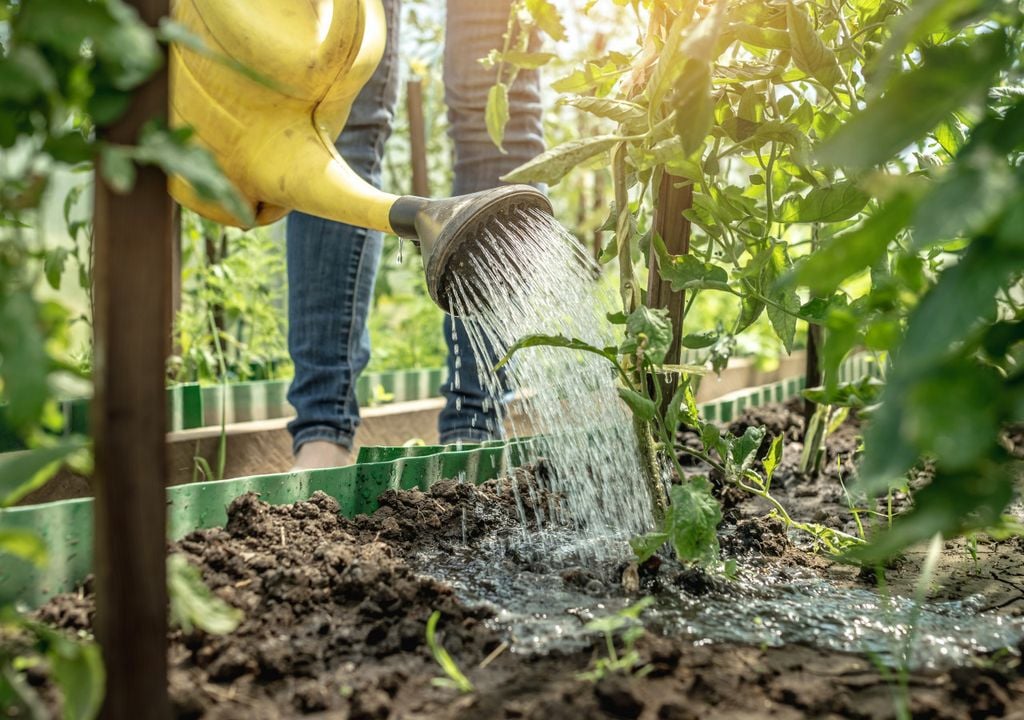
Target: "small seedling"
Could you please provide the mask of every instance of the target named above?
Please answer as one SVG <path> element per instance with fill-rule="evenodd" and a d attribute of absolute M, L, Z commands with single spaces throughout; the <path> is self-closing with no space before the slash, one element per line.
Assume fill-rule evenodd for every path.
<path fill-rule="evenodd" d="M 437 640 L 436 635 L 436 628 L 441 615 L 440 611 L 434 611 L 428 620 L 426 628 L 426 641 L 436 662 L 440 665 L 447 677 L 439 677 L 432 679 L 432 684 L 439 687 L 452 688 L 464 693 L 474 692 L 475 688 L 471 682 L 462 672 L 451 656 Z"/>
<path fill-rule="evenodd" d="M 655 601 L 652 597 L 644 597 L 636 603 L 612 615 L 592 620 L 585 625 L 585 629 L 603 633 L 606 645 L 607 657 L 596 660 L 594 669 L 578 674 L 578 679 L 596 682 L 609 674 L 622 672 L 642 678 L 653 670 L 652 665 L 645 665 L 633 671 L 640 661 L 639 653 L 635 649 L 635 643 L 644 633 L 644 628 L 639 622 L 640 614 Z M 623 652 L 619 653 L 615 646 L 616 633 L 621 641 Z"/>
<path fill-rule="evenodd" d="M 189 633 L 194 627 L 212 635 L 223 635 L 233 632 L 244 617 L 242 612 L 228 604 L 212 593 L 204 582 L 199 570 L 195 567 L 181 554 L 171 554 L 167 560 L 167 580 L 171 620 L 172 624 L 180 627 Z"/>

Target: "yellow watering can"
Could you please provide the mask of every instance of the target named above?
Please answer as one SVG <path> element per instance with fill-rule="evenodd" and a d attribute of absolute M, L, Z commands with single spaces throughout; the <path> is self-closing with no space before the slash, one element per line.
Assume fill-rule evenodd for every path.
<path fill-rule="evenodd" d="M 448 311 L 448 287 L 455 272 L 472 272 L 466 258 L 477 253 L 490 235 L 482 231 L 490 223 L 520 207 L 552 212 L 546 196 L 530 186 L 512 185 L 442 200 L 392 195 L 376 189 L 357 175 L 338 154 L 333 142 L 343 128 L 355 99 L 380 62 L 386 38 L 385 17 L 380 0 L 175 0 L 172 16 L 205 42 L 207 47 L 248 67 L 270 82 L 251 80 L 220 60 L 176 44 L 171 49 L 171 123 L 192 126 L 198 140 L 214 154 L 222 169 L 250 205 L 257 225 L 275 222 L 293 209 L 346 223 L 397 234 L 420 243 L 431 297 Z M 244 224 L 223 207 L 202 200 L 181 177 L 170 180 L 170 192 L 179 203 L 217 222 L 239 226 Z"/>

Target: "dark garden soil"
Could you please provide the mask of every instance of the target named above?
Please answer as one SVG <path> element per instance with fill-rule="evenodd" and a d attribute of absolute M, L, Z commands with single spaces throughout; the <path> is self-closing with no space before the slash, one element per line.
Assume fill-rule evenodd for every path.
<path fill-rule="evenodd" d="M 474 486 L 443 481 L 428 492 L 386 493 L 375 515 L 348 520 L 339 516 L 337 502 L 320 492 L 305 502 L 274 508 L 250 493 L 232 502 L 226 528 L 195 532 L 173 546 L 197 566 L 217 595 L 245 612 L 245 620 L 233 634 L 223 637 L 177 631 L 172 635 L 170 688 L 176 718 L 267 718 L 300 717 L 364 720 L 392 718 L 534 718 L 540 720 L 600 718 L 686 719 L 693 718 L 893 717 L 895 691 L 867 657 L 793 644 L 778 648 L 723 644 L 694 645 L 693 641 L 647 633 L 638 641 L 639 667 L 647 665 L 646 676 L 611 674 L 594 683 L 577 677 L 603 655 L 603 644 L 533 656 L 506 650 L 501 632 L 488 623 L 489 611 L 462 603 L 450 586 L 415 573 L 410 559 L 421 549 L 472 546 L 496 530 L 518 531 L 519 515 L 509 483 Z M 1015 655 L 981 658 L 969 668 L 913 674 L 908 684 L 914 718 L 1024 717 L 1024 666 Z M 799 419 L 791 407 L 752 410 L 733 427 L 753 422 L 789 434 L 785 462 L 775 478 L 779 494 L 795 516 L 846 528 L 850 514 L 836 474 L 849 475 L 857 442 L 857 421 L 848 422 L 832 439 L 822 478 L 801 478 L 797 472 Z M 723 552 L 754 562 L 773 562 L 809 568 L 840 582 L 872 587 L 875 581 L 793 545 L 777 521 L 763 519 L 764 507 L 730 495 L 722 536 Z M 939 572 L 935 597 L 980 592 L 1005 613 L 1024 612 L 1024 574 L 1018 542 L 980 543 L 977 562 L 954 548 Z M 426 620 L 435 609 L 442 612 L 438 638 L 477 689 L 466 696 L 431 682 L 442 674 L 425 642 Z M 54 599 L 38 613 L 43 620 L 67 629 L 89 629 L 93 607 L 87 591 Z M 685 593 L 700 594 L 719 580 L 664 564 L 659 579 Z M 892 569 L 892 583 L 913 585 L 916 571 L 913 557 Z M 562 573 L 566 584 L 594 581 L 588 572 L 581 570 Z M 531 472 L 519 470 L 513 480 L 524 490 Z M 44 673 L 29 679 L 45 684 Z"/>

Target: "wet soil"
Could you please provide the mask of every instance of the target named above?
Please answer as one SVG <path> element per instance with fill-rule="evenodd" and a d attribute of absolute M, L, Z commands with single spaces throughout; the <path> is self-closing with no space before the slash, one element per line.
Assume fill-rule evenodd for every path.
<path fill-rule="evenodd" d="M 337 502 L 322 493 L 290 506 L 269 506 L 250 493 L 232 502 L 224 529 L 198 531 L 175 543 L 171 550 L 185 554 L 219 597 L 245 612 L 244 622 L 228 637 L 175 630 L 170 637 L 170 690 L 176 718 L 261 719 L 303 717 L 344 720 L 520 718 L 543 720 L 613 718 L 668 720 L 699 718 L 893 718 L 899 689 L 891 671 L 881 672 L 869 657 L 805 646 L 757 647 L 725 643 L 707 644 L 647 632 L 636 642 L 637 657 L 629 673 L 611 673 L 596 682 L 578 677 L 605 655 L 603 640 L 585 648 L 535 654 L 509 651 L 501 632 L 487 621 L 492 611 L 462 602 L 450 586 L 414 571 L 414 557 L 424 549 L 462 551 L 497 533 L 521 533 L 519 501 L 534 524 L 555 499 L 531 491 L 533 469 L 517 471 L 511 481 L 475 486 L 444 481 L 423 492 L 386 493 L 376 514 L 349 520 L 339 516 Z M 913 718 L 1024 717 L 1024 667 L 1016 654 L 1005 652 L 950 671 L 912 673 L 906 684 Z M 752 561 L 791 564 L 843 582 L 871 586 L 874 580 L 794 545 L 779 521 L 763 518 L 764 508 L 746 498 L 731 498 L 720 538 L 724 553 Z M 980 543 L 977 562 L 954 550 L 942 567 L 933 595 L 939 597 L 978 591 L 1008 613 L 1024 607 L 1024 571 L 1018 542 Z M 794 436 L 776 478 L 780 494 L 796 516 L 844 526 L 849 510 L 835 478 L 856 450 L 858 428 L 854 419 L 833 436 L 822 478 L 801 478 L 795 470 L 798 436 Z M 94 610 L 88 584 L 80 593 L 56 598 L 38 612 L 40 619 L 58 627 L 88 631 Z M 433 683 L 442 674 L 424 639 L 427 619 L 436 610 L 442 613 L 437 638 L 476 687 L 469 695 Z M 647 590 L 666 582 L 697 597 L 725 580 L 667 564 L 640 568 L 639 583 Z M 626 594 L 617 577 L 578 566 L 560 574 L 563 584 Z M 795 421 L 792 407 L 757 409 L 737 421 L 775 423 L 787 434 Z M 914 557 L 892 570 L 893 584 L 915 579 Z M 528 570 L 535 558 L 510 558 Z M 45 686 L 46 675 L 38 671 L 29 679 Z"/>
<path fill-rule="evenodd" d="M 760 454 L 766 453 L 772 437 L 781 433 L 784 438 L 783 458 L 773 477 L 772 493 L 797 520 L 817 522 L 856 536 L 860 532 L 852 508 L 856 508 L 865 531 L 870 534 L 873 525 L 881 527 L 889 513 L 886 498 L 872 501 L 856 495 L 856 466 L 861 437 L 861 420 L 851 415 L 828 437 L 819 472 L 810 475 L 800 472 L 803 402 L 797 398 L 787 403 L 749 409 L 728 426 L 733 434 L 740 435 L 750 426 L 763 426 L 767 430 Z M 972 545 L 961 539 L 947 542 L 928 595 L 929 600 L 956 600 L 972 596 L 982 596 L 981 608 L 1024 617 L 1024 537 L 997 542 L 981 535 Z M 770 509 L 769 503 L 722 484 L 712 474 L 729 523 L 759 522 Z M 917 584 L 925 552 L 923 547 L 907 551 L 887 568 L 885 580 L 892 592 L 911 596 Z M 873 575 L 851 566 L 833 563 L 815 555 L 801 554 L 818 569 L 822 576 L 834 581 L 865 585 L 877 584 Z M 1014 427 L 1006 431 L 1005 442 L 1016 457 L 1024 458 L 1024 428 Z M 917 488 L 931 481 L 931 469 L 925 464 L 911 471 L 911 486 Z M 892 512 L 896 514 L 909 508 L 909 496 L 897 491 L 892 494 Z M 693 443 L 696 439 L 683 432 L 682 440 Z"/>

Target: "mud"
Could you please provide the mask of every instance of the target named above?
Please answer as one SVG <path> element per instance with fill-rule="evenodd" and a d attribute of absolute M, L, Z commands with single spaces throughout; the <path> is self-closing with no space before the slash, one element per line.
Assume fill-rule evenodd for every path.
<path fill-rule="evenodd" d="M 726 643 L 704 644 L 646 631 L 636 644 L 637 658 L 627 673 L 611 673 L 596 681 L 579 678 L 607 653 L 600 637 L 584 649 L 537 653 L 511 652 L 487 609 L 464 603 L 450 585 L 414 571 L 413 558 L 426 549 L 464 552 L 498 533 L 521 534 L 520 507 L 533 532 L 542 526 L 546 508 L 557 499 L 529 492 L 532 469 L 479 487 L 444 480 L 428 492 L 385 493 L 375 515 L 348 520 L 339 516 L 337 502 L 322 493 L 290 506 L 269 506 L 251 493 L 232 502 L 226 528 L 194 532 L 171 548 L 186 555 L 218 596 L 246 613 L 241 626 L 229 636 L 172 632 L 170 688 L 175 718 L 246 719 L 305 717 L 343 720 L 520 718 L 542 720 L 605 718 L 676 720 L 696 718 L 894 718 L 900 697 L 918 718 L 1024 717 L 1024 668 L 1015 652 L 978 658 L 968 666 L 941 672 L 912 672 L 902 685 L 893 671 L 880 671 L 872 658 L 807 646 L 759 647 Z M 719 538 L 725 555 L 810 569 L 835 581 L 871 587 L 877 580 L 797 547 L 779 521 L 764 518 L 764 507 L 746 498 L 733 498 Z M 1024 578 L 1019 541 L 980 543 L 976 561 L 952 546 L 931 593 L 935 598 L 977 592 L 1009 614 L 1024 606 Z M 796 472 L 798 435 L 791 440 L 777 478 L 779 494 L 797 516 L 848 527 L 849 509 L 833 475 L 805 479 Z M 666 583 L 692 597 L 721 588 L 721 578 L 655 558 L 638 570 L 638 583 L 649 592 Z M 438 638 L 476 688 L 466 696 L 431 682 L 443 674 L 428 649 L 424 631 L 429 615 L 441 611 Z M 80 593 L 56 598 L 38 612 L 39 618 L 61 628 L 89 631 L 93 610 L 88 582 Z M 581 566 L 562 569 L 559 580 L 570 588 L 625 594 L 609 569 Z M 840 474 L 855 450 L 858 427 L 854 419 L 833 436 L 826 465 Z M 766 408 L 737 421 L 775 423 L 787 434 L 799 418 L 792 408 Z M 892 584 L 912 583 L 917 574 L 914 555 L 890 571 Z M 539 558 L 510 556 L 526 573 Z M 45 672 L 37 672 L 33 682 L 47 684 Z"/>

